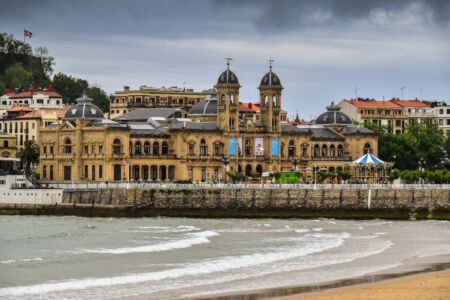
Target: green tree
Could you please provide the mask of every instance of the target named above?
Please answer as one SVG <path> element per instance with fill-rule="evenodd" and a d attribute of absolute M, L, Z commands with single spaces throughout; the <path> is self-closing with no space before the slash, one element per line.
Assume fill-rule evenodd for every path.
<path fill-rule="evenodd" d="M 99 107 L 103 112 L 109 112 L 110 100 L 106 93 L 103 90 L 96 86 L 91 86 L 86 89 L 86 95 L 91 98 L 93 99 L 93 103 Z"/>
<path fill-rule="evenodd" d="M 48 55 L 48 51 L 47 47 L 36 47 L 35 52 L 36 56 L 40 58 L 41 60 L 42 67 L 46 78 L 50 78 L 53 73 L 54 57 Z"/>
<path fill-rule="evenodd" d="M 89 86 L 88 82 L 85 80 L 67 75 L 63 73 L 57 73 L 53 78 L 53 86 L 56 92 L 60 94 L 63 98 L 64 103 L 68 104 L 69 103 L 74 103 L 76 99 L 80 97 L 85 93 Z"/>
<path fill-rule="evenodd" d="M 22 63 L 17 63 L 17 64 L 13 66 L 8 68 L 5 73 L 4 79 L 5 85 L 8 88 L 12 89 L 16 88 L 20 86 L 25 87 L 32 85 L 33 79 L 33 74 L 27 71 L 23 68 Z"/>
<path fill-rule="evenodd" d="M 227 175 L 231 178 L 233 183 L 239 182 L 242 178 L 244 175 L 244 174 L 239 172 L 235 173 L 231 172 L 226 172 Z"/>
<path fill-rule="evenodd" d="M 24 148 L 19 150 L 18 155 L 22 163 L 26 165 L 26 174 L 29 175 L 31 174 L 31 164 L 35 165 L 39 163 L 40 151 L 39 147 L 35 141 L 31 140 L 25 142 L 24 147 Z"/>

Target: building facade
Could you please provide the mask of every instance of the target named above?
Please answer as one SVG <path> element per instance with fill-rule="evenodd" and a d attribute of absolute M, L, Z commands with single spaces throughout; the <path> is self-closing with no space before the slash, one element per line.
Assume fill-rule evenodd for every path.
<path fill-rule="evenodd" d="M 443 130 L 443 132 L 447 135 L 450 130 L 450 106 L 444 105 L 440 106 L 437 106 L 433 108 L 434 118 L 434 122 L 439 128 Z"/>
<path fill-rule="evenodd" d="M 110 103 L 110 118 L 112 119 L 136 109 L 159 107 L 179 107 L 182 111 L 184 116 L 186 116 L 190 108 L 201 101 L 204 100 L 207 94 L 211 93 L 212 91 L 196 92 L 192 89 L 188 89 L 175 87 L 166 88 L 164 87 L 160 88 L 141 86 L 139 90 L 130 90 L 129 86 L 125 86 L 123 91 L 119 91 L 115 92 L 115 98 Z"/>
<path fill-rule="evenodd" d="M 6 114 L 7 111 L 17 105 L 20 106 L 25 106 L 30 108 L 34 110 L 41 109 L 55 109 L 62 108 L 65 106 L 62 99 L 62 96 L 57 93 L 53 91 L 53 87 L 50 85 L 44 89 L 36 88 L 29 88 L 28 91 L 23 92 L 12 92 L 8 89 L 5 90 L 5 94 L 0 97 L 0 117 Z"/>
<path fill-rule="evenodd" d="M 39 144 L 39 128 L 44 127 L 61 119 L 65 114 L 69 107 L 65 107 L 57 109 L 42 109 L 34 110 L 28 107 L 20 106 L 15 106 L 7 111 L 6 115 L 0 118 L 0 130 L 16 137 L 17 141 L 17 147 L 22 149 L 26 141 L 31 140 L 35 141 Z"/>
<path fill-rule="evenodd" d="M 67 111 L 61 124 L 56 124 L 40 129 L 41 163 L 42 182 L 87 181 L 169 181 L 190 180 L 197 182 L 224 180 L 226 171 L 243 173 L 248 176 L 255 173 L 289 171 L 295 168 L 305 173 L 306 182 L 312 180 L 312 170 L 325 169 L 332 172 L 347 168 L 352 161 L 368 152 L 377 155 L 377 134 L 367 129 L 351 123 L 351 119 L 335 105 L 329 106 L 326 112 L 318 117 L 315 124 L 299 126 L 284 124 L 281 106 L 283 88 L 279 78 L 271 69 L 263 77 L 259 86 L 259 121 L 254 113 L 242 109 L 239 97 L 240 84 L 237 77 L 228 67 L 220 76 L 216 84 L 217 100 L 209 99 L 193 105 L 187 117 L 179 112 L 157 111 L 152 107 L 128 113 L 113 120 L 104 119 L 100 110 L 87 98 L 77 99 L 77 105 Z"/>

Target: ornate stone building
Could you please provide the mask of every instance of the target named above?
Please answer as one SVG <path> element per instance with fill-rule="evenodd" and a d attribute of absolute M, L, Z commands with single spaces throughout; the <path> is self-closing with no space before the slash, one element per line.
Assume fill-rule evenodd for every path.
<path fill-rule="evenodd" d="M 377 155 L 377 134 L 358 125 L 353 125 L 350 118 L 340 111 L 340 107 L 333 104 L 317 119 L 314 125 L 292 125 L 282 123 L 282 86 L 279 78 L 271 69 L 262 78 L 259 88 L 260 104 L 260 117 L 257 121 L 253 113 L 240 109 L 239 98 L 240 85 L 237 76 L 228 67 L 220 76 L 216 84 L 217 100 L 204 100 L 193 106 L 187 118 L 174 107 L 172 112 L 164 108 L 148 108 L 134 111 L 113 120 L 104 119 L 101 111 L 87 98 L 78 98 L 76 106 L 68 110 L 63 121 L 40 130 L 41 144 L 41 177 L 44 182 L 59 181 L 134 181 L 175 180 L 211 181 L 225 178 L 225 169 L 246 174 L 281 171 L 289 171 L 294 167 L 305 172 L 306 180 L 311 180 L 312 169 L 319 168 L 334 171 L 345 168 L 353 160 L 368 152 Z"/>

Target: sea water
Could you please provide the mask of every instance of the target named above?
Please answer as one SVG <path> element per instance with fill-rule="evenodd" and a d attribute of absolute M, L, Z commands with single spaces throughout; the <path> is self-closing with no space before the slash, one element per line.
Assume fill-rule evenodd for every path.
<path fill-rule="evenodd" d="M 411 260 L 423 257 L 441 257 L 450 254 L 450 223 L 446 221 L 391 221 L 379 220 L 349 221 L 329 219 L 197 219 L 173 218 L 92 218 L 37 216 L 0 216 L 0 299 L 153 299 L 198 298 L 221 294 L 236 294 L 259 290 L 288 286 L 314 285 L 340 279 L 357 277 L 398 267 Z"/>

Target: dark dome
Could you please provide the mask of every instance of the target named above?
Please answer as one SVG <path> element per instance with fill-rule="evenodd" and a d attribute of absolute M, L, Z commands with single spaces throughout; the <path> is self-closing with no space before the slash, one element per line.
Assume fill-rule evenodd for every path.
<path fill-rule="evenodd" d="M 228 68 L 219 76 L 217 83 L 218 84 L 239 84 L 237 76 Z"/>
<path fill-rule="evenodd" d="M 76 104 L 67 111 L 64 117 L 66 119 L 77 119 L 81 118 L 92 119 L 103 119 L 104 117 L 103 113 L 100 108 L 93 104 L 92 103 L 92 99 L 88 97 L 84 95 L 76 100 Z"/>
<path fill-rule="evenodd" d="M 274 74 L 270 68 L 270 71 L 264 75 L 261 81 L 260 85 L 263 86 L 281 86 L 281 83 L 279 78 L 275 73 Z"/>
<path fill-rule="evenodd" d="M 327 107 L 327 112 L 323 113 L 317 118 L 315 123 L 318 124 L 352 124 L 352 121 L 350 117 L 344 113 L 340 111 L 341 108 L 333 103 L 333 104 Z"/>
<path fill-rule="evenodd" d="M 203 100 L 192 107 L 189 113 L 189 115 L 217 115 L 217 100 Z"/>

